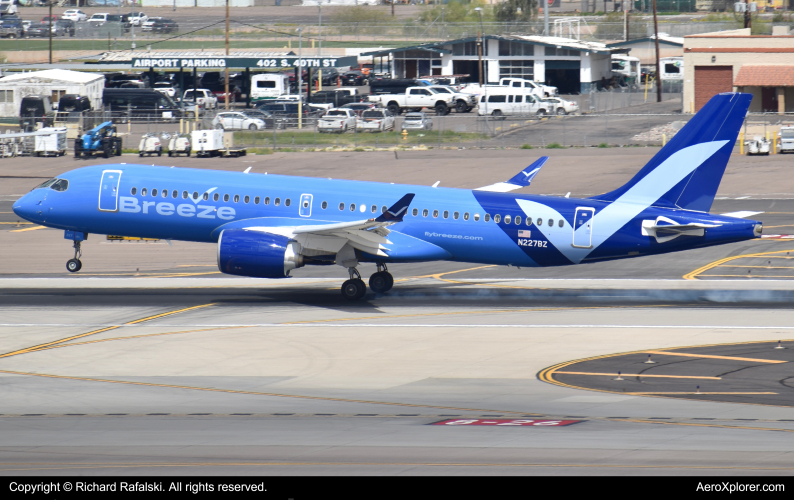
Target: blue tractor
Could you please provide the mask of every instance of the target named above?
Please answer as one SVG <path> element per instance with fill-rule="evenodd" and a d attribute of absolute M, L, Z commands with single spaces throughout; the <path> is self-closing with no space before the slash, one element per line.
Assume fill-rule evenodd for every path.
<path fill-rule="evenodd" d="M 96 155 L 102 155 L 105 159 L 114 156 L 121 156 L 122 152 L 122 142 L 121 138 L 117 136 L 116 128 L 112 121 L 107 121 L 93 128 L 75 141 L 75 158 L 86 157 L 92 157 Z"/>

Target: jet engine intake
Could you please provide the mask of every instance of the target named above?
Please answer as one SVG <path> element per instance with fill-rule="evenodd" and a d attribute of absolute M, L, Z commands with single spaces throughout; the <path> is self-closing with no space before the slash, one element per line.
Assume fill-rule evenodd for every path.
<path fill-rule="evenodd" d="M 218 267 L 221 272 L 228 274 L 251 277 L 272 278 L 281 278 L 288 277 L 291 270 L 304 266 L 304 260 L 300 252 L 300 245 L 286 237 L 263 232 L 244 229 L 228 229 L 221 232 L 218 241 Z"/>

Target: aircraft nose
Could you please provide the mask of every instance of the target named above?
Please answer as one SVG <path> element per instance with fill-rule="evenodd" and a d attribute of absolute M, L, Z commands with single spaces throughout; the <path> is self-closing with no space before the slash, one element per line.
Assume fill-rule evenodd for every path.
<path fill-rule="evenodd" d="M 38 200 L 33 200 L 35 199 L 28 194 L 16 201 L 12 208 L 14 213 L 18 216 L 24 219 L 35 223 L 40 213 L 40 206 L 38 206 Z"/>

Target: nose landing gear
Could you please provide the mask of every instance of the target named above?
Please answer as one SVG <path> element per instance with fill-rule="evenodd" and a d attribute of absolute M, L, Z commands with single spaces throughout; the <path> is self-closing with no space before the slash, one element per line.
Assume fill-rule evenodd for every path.
<path fill-rule="evenodd" d="M 373 292 L 378 293 L 384 293 L 388 291 L 393 287 L 394 281 L 393 276 L 389 273 L 385 264 L 377 263 L 377 272 L 372 275 L 369 280 L 369 285 Z"/>
<path fill-rule="evenodd" d="M 73 240 L 74 254 L 74 258 L 67 261 L 66 266 L 67 270 L 72 273 L 80 271 L 82 267 L 82 262 L 78 259 L 82 256 L 81 247 L 81 241 L 87 237 L 87 234 L 70 231 L 65 231 L 65 239 L 69 239 Z"/>

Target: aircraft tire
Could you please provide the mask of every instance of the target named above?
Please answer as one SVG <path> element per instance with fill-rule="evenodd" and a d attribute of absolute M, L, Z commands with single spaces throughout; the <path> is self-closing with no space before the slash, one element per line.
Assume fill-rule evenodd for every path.
<path fill-rule="evenodd" d="M 351 279 L 344 282 L 341 289 L 341 292 L 344 298 L 348 300 L 358 300 L 362 298 L 366 293 L 366 287 L 364 283 L 361 279 Z"/>
<path fill-rule="evenodd" d="M 82 265 L 81 261 L 77 259 L 69 259 L 66 264 L 66 267 L 68 271 L 73 273 L 77 272 L 81 269 Z"/>
<path fill-rule="evenodd" d="M 394 280 L 391 274 L 385 271 L 375 272 L 370 278 L 369 281 L 369 285 L 373 292 L 378 293 L 384 293 L 389 291 L 393 286 Z"/>

